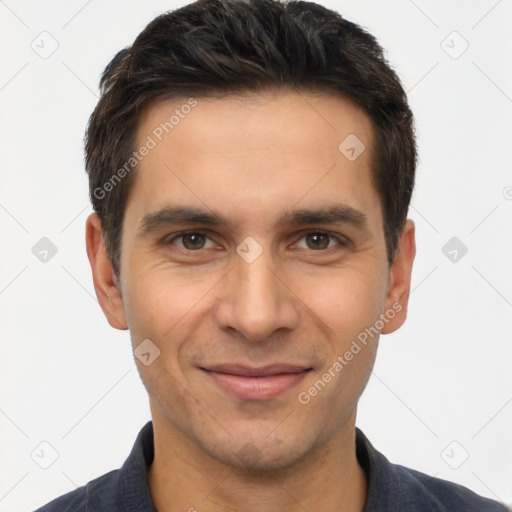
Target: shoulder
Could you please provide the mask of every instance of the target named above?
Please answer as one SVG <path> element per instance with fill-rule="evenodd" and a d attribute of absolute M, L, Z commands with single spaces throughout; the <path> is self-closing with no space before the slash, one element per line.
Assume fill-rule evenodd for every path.
<path fill-rule="evenodd" d="M 431 509 L 441 512 L 463 511 L 464 512 L 504 512 L 511 511 L 505 505 L 496 501 L 482 497 L 464 486 L 445 480 L 430 476 L 415 470 L 399 465 L 393 465 L 395 471 L 400 484 L 400 489 L 404 494 L 409 495 L 414 502 L 415 506 L 422 507 L 421 510 L 425 510 L 424 506 L 426 502 L 431 504 Z"/>
<path fill-rule="evenodd" d="M 118 478 L 119 470 L 114 470 L 89 482 L 85 485 L 56 498 L 34 511 L 35 512 L 91 512 L 93 505 L 101 505 L 103 510 L 118 510 L 117 495 L 115 491 Z"/>
<path fill-rule="evenodd" d="M 512 512 L 504 504 L 480 496 L 464 486 L 445 480 L 431 476 L 413 469 L 401 465 L 391 463 L 383 454 L 376 450 L 360 429 L 356 428 L 356 450 L 359 463 L 366 473 L 368 489 L 365 512 L 376 512 L 392 510 L 406 510 L 412 512 Z"/>
<path fill-rule="evenodd" d="M 129 455 L 122 467 L 111 471 L 90 481 L 85 485 L 54 499 L 33 512 L 97 512 L 101 511 L 116 512 L 131 510 L 148 510 L 155 512 L 147 480 L 147 471 L 151 464 L 154 456 L 154 449 L 152 423 L 150 420 L 140 431 Z"/>

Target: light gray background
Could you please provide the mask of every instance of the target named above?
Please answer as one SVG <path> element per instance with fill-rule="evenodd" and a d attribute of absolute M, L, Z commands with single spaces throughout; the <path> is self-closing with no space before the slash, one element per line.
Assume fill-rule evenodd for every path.
<path fill-rule="evenodd" d="M 483 495 L 512 503 L 512 354 L 510 316 L 512 301 L 512 176 L 510 172 L 512 131 L 511 0 L 447 1 L 394 0 L 390 1 L 321 1 L 369 30 L 378 38 L 403 81 L 416 117 L 420 157 L 417 184 L 409 216 L 417 225 L 417 247 L 409 316 L 405 326 L 393 335 L 382 336 L 376 366 L 359 407 L 358 425 L 389 460 L 462 484 Z M 0 108 L 1 174 L 0 203 L 1 254 L 0 275 L 1 354 L 0 361 L 0 511 L 28 511 L 123 464 L 141 427 L 150 419 L 147 397 L 135 367 L 128 334 L 109 327 L 96 301 L 84 241 L 84 222 L 90 211 L 87 181 L 83 166 L 82 140 L 86 123 L 96 103 L 99 74 L 117 51 L 130 43 L 153 17 L 187 2 L 79 0 L 53 1 L 0 0 Z M 32 252 L 33 245 L 46 236 L 59 248 L 57 254 L 44 264 Z M 441 250 L 455 236 L 469 249 L 454 263 Z M 49 442 L 59 457 L 47 470 L 40 467 L 52 462 L 52 448 L 40 442 Z M 44 60 L 40 55 L 54 46 L 58 49 Z"/>

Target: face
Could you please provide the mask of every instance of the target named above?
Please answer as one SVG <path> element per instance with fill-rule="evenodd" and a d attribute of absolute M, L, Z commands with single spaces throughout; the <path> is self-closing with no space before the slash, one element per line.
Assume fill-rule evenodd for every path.
<path fill-rule="evenodd" d="M 187 99 L 160 102 L 145 112 L 138 127 L 136 148 L 147 145 L 149 135 L 155 143 L 138 164 L 124 216 L 119 287 L 115 285 L 99 236 L 94 246 L 94 218 L 88 224 L 88 244 L 97 293 L 112 326 L 130 330 L 134 350 L 145 340 L 145 363 L 135 357 L 142 381 L 148 391 L 154 423 L 183 435 L 196 449 L 230 466 L 266 469 L 288 467 L 353 426 L 357 402 L 370 376 L 380 332 L 392 332 L 404 322 L 414 248 L 413 225 L 408 221 L 396 262 L 388 268 L 379 198 L 371 180 L 372 124 L 360 108 L 337 96 L 314 96 L 292 92 L 241 99 L 199 99 L 192 109 L 181 109 Z M 176 109 L 185 112 L 168 133 L 161 129 Z M 349 147 L 339 145 L 351 134 Z"/>

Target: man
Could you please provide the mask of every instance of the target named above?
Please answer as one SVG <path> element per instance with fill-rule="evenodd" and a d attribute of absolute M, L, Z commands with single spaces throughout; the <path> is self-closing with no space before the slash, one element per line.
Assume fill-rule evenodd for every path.
<path fill-rule="evenodd" d="M 129 329 L 138 370 L 149 395 L 152 421 L 144 426 L 125 465 L 47 504 L 38 511 L 331 511 L 502 511 L 506 508 L 461 486 L 389 463 L 355 426 L 357 405 L 374 364 L 379 336 L 395 331 L 405 322 L 415 248 L 414 223 L 406 217 L 414 185 L 416 153 L 412 116 L 403 90 L 373 37 L 337 14 L 313 3 L 266 0 L 202 0 L 157 18 L 107 66 L 101 81 L 101 98 L 89 122 L 86 139 L 86 163 L 95 213 L 87 219 L 86 240 L 97 297 L 110 324 L 117 329 Z"/>

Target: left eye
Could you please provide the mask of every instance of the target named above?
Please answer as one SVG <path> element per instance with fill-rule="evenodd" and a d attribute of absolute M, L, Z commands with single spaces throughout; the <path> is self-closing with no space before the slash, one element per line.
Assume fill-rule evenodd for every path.
<path fill-rule="evenodd" d="M 299 248 L 303 248 L 315 250 L 323 250 L 331 248 L 336 245 L 347 245 L 339 238 L 324 232 L 310 232 L 305 234 L 304 234 L 301 240 L 306 240 L 306 247 L 299 247 L 299 244 L 294 245 Z M 338 243 L 332 245 L 330 243 L 334 241 Z"/>

